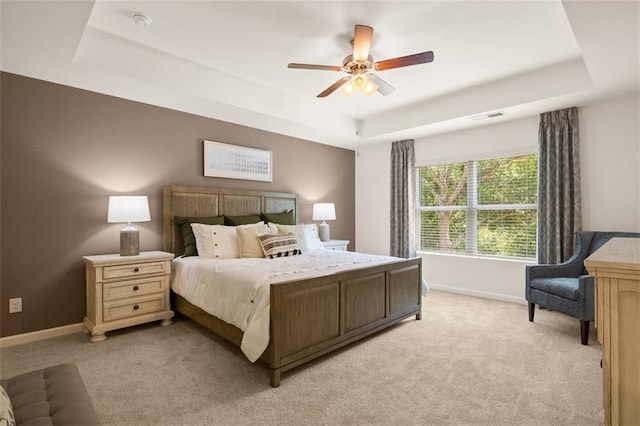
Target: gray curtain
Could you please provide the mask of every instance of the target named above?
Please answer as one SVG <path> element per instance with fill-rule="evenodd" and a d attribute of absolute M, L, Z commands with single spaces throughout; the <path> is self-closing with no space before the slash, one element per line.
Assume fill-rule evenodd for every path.
<path fill-rule="evenodd" d="M 565 109 L 541 114 L 539 129 L 539 175 L 538 226 L 538 263 L 559 263 L 565 261 L 572 255 L 574 248 L 574 233 L 581 230 L 581 201 L 580 178 L 578 112 L 577 107 Z"/>
<path fill-rule="evenodd" d="M 391 156 L 391 192 L 390 215 L 390 255 L 400 257 L 407 258 L 416 256 L 415 231 L 415 153 L 413 140 L 404 140 L 392 143 Z"/>

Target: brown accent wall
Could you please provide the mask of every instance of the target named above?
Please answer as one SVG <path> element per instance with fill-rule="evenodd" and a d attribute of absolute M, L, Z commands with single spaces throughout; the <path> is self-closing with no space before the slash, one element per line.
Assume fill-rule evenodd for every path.
<path fill-rule="evenodd" d="M 81 256 L 118 252 L 120 225 L 106 223 L 108 195 L 148 195 L 152 221 L 139 224 L 142 250 L 161 250 L 162 186 L 169 184 L 191 185 L 294 192 L 300 195 L 300 221 L 310 223 L 313 202 L 335 202 L 337 219 L 331 223 L 331 237 L 355 241 L 355 165 L 354 152 L 216 120 L 6 73 L 0 73 L 1 92 L 1 156 L 0 305 L 1 317 L 0 336 L 7 336 L 81 322 L 85 314 L 84 266 Z M 204 139 L 273 151 L 273 183 L 203 177 L 203 143 Z M 23 313 L 8 315 L 8 298 L 23 297 Z"/>

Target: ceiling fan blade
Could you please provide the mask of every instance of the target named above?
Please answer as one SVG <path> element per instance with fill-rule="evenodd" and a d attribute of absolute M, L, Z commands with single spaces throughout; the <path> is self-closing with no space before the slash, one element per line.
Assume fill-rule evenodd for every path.
<path fill-rule="evenodd" d="M 287 68 L 296 69 L 305 69 L 316 70 L 339 71 L 343 71 L 342 67 L 337 66 L 321 65 L 307 64 L 293 63 L 289 63 Z"/>
<path fill-rule="evenodd" d="M 428 51 L 420 53 L 386 60 L 384 60 L 376 63 L 374 67 L 379 71 L 408 66 L 432 62 L 434 59 L 434 55 L 433 51 Z"/>
<path fill-rule="evenodd" d="M 362 25 L 356 25 L 354 29 L 353 50 L 353 59 L 356 61 L 366 61 L 368 58 L 372 40 L 373 32 L 373 28 L 368 26 Z"/>
<path fill-rule="evenodd" d="M 385 96 L 391 94 L 394 90 L 395 92 L 395 88 L 379 77 L 377 75 L 373 74 L 367 74 L 368 77 L 370 81 L 378 86 L 377 91 L 381 94 Z"/>
<path fill-rule="evenodd" d="M 335 91 L 343 85 L 350 80 L 351 76 L 345 76 L 336 82 L 319 94 L 316 96 L 319 98 L 326 97 Z"/>

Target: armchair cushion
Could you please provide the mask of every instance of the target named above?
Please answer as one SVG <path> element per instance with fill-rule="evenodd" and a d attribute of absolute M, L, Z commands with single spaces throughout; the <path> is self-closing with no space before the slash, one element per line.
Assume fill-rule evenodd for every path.
<path fill-rule="evenodd" d="M 536 278 L 531 280 L 531 288 L 540 290 L 544 292 L 553 294 L 570 300 L 577 301 L 579 294 L 579 279 L 570 277 L 558 277 L 554 278 Z"/>

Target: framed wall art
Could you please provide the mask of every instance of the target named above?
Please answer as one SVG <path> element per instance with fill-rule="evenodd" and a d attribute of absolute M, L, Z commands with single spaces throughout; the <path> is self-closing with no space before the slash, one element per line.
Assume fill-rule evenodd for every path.
<path fill-rule="evenodd" d="M 265 181 L 272 182 L 272 152 L 270 151 L 204 140 L 204 176 L 237 179 Z"/>

